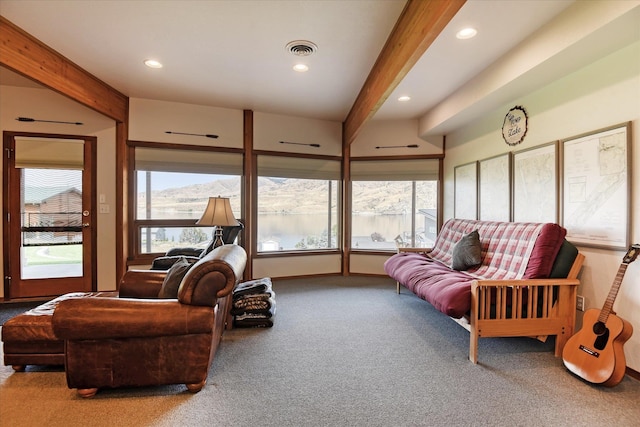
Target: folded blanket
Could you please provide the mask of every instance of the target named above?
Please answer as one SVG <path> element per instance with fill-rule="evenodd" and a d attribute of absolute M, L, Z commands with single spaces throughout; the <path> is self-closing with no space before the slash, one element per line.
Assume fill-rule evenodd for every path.
<path fill-rule="evenodd" d="M 248 294 L 234 295 L 233 298 L 234 301 L 238 301 L 247 299 L 251 299 L 262 300 L 271 298 L 274 294 L 274 292 L 270 290 L 266 290 L 266 291 L 258 293 L 252 294 Z"/>
<path fill-rule="evenodd" d="M 248 304 L 261 301 L 267 301 L 271 299 L 275 299 L 275 293 L 271 291 L 272 292 L 268 292 L 257 294 L 242 295 L 233 298 L 233 305 L 238 307 L 244 304 Z"/>
<path fill-rule="evenodd" d="M 235 317 L 236 322 L 237 321 L 242 321 L 250 319 L 267 319 L 272 317 L 275 313 L 275 309 L 274 307 L 270 308 L 272 309 L 266 310 L 262 313 L 244 313 Z"/>
<path fill-rule="evenodd" d="M 273 326 L 273 321 L 270 319 L 247 319 L 240 321 L 234 320 L 234 327 L 243 328 L 267 328 Z"/>
<path fill-rule="evenodd" d="M 234 317 L 234 326 L 241 327 L 273 327 L 273 321 L 272 319 L 275 314 L 275 305 L 272 305 L 268 310 L 264 310 L 259 312 L 244 312 Z"/>
<path fill-rule="evenodd" d="M 239 327 L 273 327 L 273 321 L 272 319 L 275 314 L 275 293 L 273 292 L 271 279 L 269 277 L 241 283 L 233 290 L 233 299 L 231 313 L 234 317 L 234 326 Z"/>
<path fill-rule="evenodd" d="M 262 312 L 269 311 L 272 307 L 275 308 L 275 298 L 262 299 L 248 298 L 244 298 L 234 302 L 231 310 L 231 314 L 238 315 L 247 312 L 247 313 L 256 312 Z"/>
<path fill-rule="evenodd" d="M 241 283 L 237 285 L 233 292 L 234 297 L 251 294 L 257 294 L 264 293 L 272 289 L 272 284 L 271 279 L 267 277 L 267 278 L 256 279 L 251 281 Z"/>
<path fill-rule="evenodd" d="M 244 318 L 255 317 L 267 317 L 265 318 L 274 317 L 276 309 L 275 300 L 269 302 L 268 306 L 263 307 L 245 308 L 232 308 L 231 313 L 241 320 Z"/>

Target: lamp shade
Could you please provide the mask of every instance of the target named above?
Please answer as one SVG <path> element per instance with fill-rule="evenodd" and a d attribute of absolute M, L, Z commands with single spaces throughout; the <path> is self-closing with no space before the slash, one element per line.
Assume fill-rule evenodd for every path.
<path fill-rule="evenodd" d="M 209 197 L 208 203 L 205 211 L 197 222 L 196 225 L 217 226 L 232 226 L 239 225 L 232 211 L 229 198 L 217 197 Z"/>

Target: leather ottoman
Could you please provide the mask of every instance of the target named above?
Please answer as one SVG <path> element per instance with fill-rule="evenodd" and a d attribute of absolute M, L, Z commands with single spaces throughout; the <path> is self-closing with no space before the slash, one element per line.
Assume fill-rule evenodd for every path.
<path fill-rule="evenodd" d="M 4 365 L 11 365 L 15 371 L 24 371 L 27 365 L 64 365 L 64 341 L 57 338 L 53 332 L 52 321 L 53 312 L 60 301 L 71 299 L 97 297 L 117 297 L 119 292 L 83 292 L 69 293 L 58 297 L 9 320 L 2 326 L 2 336 L 4 359 Z"/>

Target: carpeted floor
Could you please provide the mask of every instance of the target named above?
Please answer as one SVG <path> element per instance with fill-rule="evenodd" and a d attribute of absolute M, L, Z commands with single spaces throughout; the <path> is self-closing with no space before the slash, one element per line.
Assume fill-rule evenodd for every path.
<path fill-rule="evenodd" d="M 41 304 L 46 301 L 36 301 L 34 302 L 16 302 L 0 303 L 0 325 L 2 325 L 8 320 L 20 314 Z"/>
<path fill-rule="evenodd" d="M 400 295 L 395 294 L 395 283 L 388 279 L 359 277 L 328 277 L 280 281 L 273 280 L 277 304 L 274 327 L 269 329 L 235 329 L 226 333 L 213 365 L 207 385 L 197 394 L 189 394 L 182 385 L 137 389 L 102 390 L 92 400 L 83 400 L 67 387 L 62 369 L 30 368 L 24 373 L 13 373 L 10 367 L 0 367 L 0 421 L 1 426 L 255 426 L 531 426 L 635 426 L 640 418 L 640 382 L 627 377 L 615 388 L 605 388 L 589 385 L 568 373 L 560 360 L 553 356 L 553 342 L 541 343 L 530 338 L 480 339 L 478 366 L 468 362 L 468 332 L 421 300 L 405 291 Z"/>

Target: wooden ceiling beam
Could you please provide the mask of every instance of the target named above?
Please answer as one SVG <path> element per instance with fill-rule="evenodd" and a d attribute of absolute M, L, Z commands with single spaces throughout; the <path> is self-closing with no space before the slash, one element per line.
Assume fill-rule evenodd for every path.
<path fill-rule="evenodd" d="M 128 98 L 121 93 L 97 78 L 18 27 L 0 15 L 0 65 L 4 66 L 84 105 L 98 112 L 119 122 L 126 122 L 128 118 Z"/>
<path fill-rule="evenodd" d="M 406 5 L 352 107 L 343 125 L 343 141 L 347 144 L 351 144 L 367 120 L 371 118 L 383 104 L 391 93 L 464 4 L 467 0 L 408 0 Z"/>

